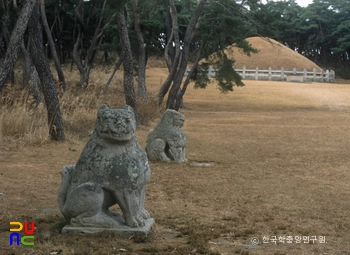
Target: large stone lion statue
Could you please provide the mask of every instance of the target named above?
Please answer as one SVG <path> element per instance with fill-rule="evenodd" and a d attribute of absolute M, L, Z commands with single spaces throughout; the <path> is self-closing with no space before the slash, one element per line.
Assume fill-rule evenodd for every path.
<path fill-rule="evenodd" d="M 83 150 L 76 164 L 64 167 L 62 171 L 62 182 L 59 188 L 58 197 L 59 208 L 67 221 L 71 226 L 88 227 L 117 228 L 121 223 L 133 228 L 145 226 L 145 220 L 149 218 L 149 214 L 144 208 L 146 185 L 150 178 L 150 169 L 146 155 L 139 145 L 135 133 L 136 126 L 134 112 L 130 106 L 126 106 L 122 109 L 111 109 L 106 105 L 102 105 L 99 110 L 93 133 Z M 125 222 L 120 223 L 121 216 L 115 212 L 110 211 L 109 207 L 117 203 L 122 211 Z"/>
<path fill-rule="evenodd" d="M 187 143 L 186 133 L 181 129 L 184 123 L 185 117 L 184 115 L 177 111 L 169 109 L 167 109 L 163 114 L 159 122 L 154 129 L 150 130 L 147 137 L 146 146 L 146 151 L 149 161 L 163 161 L 168 162 L 172 161 L 179 162 L 186 162 L 187 160 L 185 156 L 185 147 Z"/>

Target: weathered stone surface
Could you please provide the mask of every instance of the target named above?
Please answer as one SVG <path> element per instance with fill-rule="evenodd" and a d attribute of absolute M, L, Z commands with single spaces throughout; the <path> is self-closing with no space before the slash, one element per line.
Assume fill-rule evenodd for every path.
<path fill-rule="evenodd" d="M 99 110 L 93 134 L 84 148 L 76 165 L 65 166 L 62 170 L 62 182 L 59 189 L 58 196 L 59 207 L 67 222 L 72 228 L 97 228 L 118 229 L 125 228 L 124 223 L 130 228 L 137 228 L 145 226 L 145 221 L 151 217 L 144 208 L 144 202 L 146 190 L 146 184 L 150 178 L 150 169 L 146 155 L 139 145 L 135 133 L 136 128 L 134 112 L 130 106 L 126 106 L 122 109 L 110 109 L 107 105 L 102 105 Z M 110 211 L 109 207 L 117 203 L 122 211 L 124 220 L 121 221 L 121 217 L 118 213 Z"/>
<path fill-rule="evenodd" d="M 186 133 L 181 129 L 184 123 L 185 117 L 184 115 L 177 111 L 169 109 L 167 109 L 163 114 L 159 122 L 154 129 L 150 130 L 147 137 L 146 146 L 146 151 L 149 161 L 163 161 L 168 162 L 172 161 L 179 162 L 186 162 L 187 160 L 185 156 L 185 147 L 187 143 Z"/>

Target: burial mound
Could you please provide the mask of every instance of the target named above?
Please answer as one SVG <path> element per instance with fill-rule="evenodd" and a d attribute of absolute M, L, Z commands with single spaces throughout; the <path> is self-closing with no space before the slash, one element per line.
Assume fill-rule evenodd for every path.
<path fill-rule="evenodd" d="M 234 45 L 229 46 L 226 52 L 229 58 L 235 59 L 235 64 L 233 65 L 237 68 L 241 68 L 244 66 L 249 69 L 253 69 L 257 67 L 260 69 L 267 69 L 270 67 L 273 69 L 281 69 L 282 67 L 286 70 L 292 70 L 294 67 L 298 70 L 303 70 L 305 67 L 308 71 L 312 71 L 315 67 L 317 71 L 321 71 L 323 69 L 317 65 L 313 62 L 307 58 L 288 47 L 280 43 L 275 40 L 270 38 L 260 37 L 251 37 L 246 39 L 254 48 L 260 51 L 257 53 L 252 53 L 250 57 L 244 54 L 242 50 L 238 48 Z"/>

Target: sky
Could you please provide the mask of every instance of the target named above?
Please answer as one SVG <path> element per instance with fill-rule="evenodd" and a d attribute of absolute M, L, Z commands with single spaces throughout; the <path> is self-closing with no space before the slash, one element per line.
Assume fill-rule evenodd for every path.
<path fill-rule="evenodd" d="M 314 1 L 310 0 L 296 0 L 296 1 L 299 6 L 306 7 Z"/>
<path fill-rule="evenodd" d="M 299 6 L 303 7 L 307 7 L 308 5 L 309 4 L 313 2 L 313 0 L 296 0 L 296 2 Z M 277 1 L 279 0 L 274 0 Z"/>

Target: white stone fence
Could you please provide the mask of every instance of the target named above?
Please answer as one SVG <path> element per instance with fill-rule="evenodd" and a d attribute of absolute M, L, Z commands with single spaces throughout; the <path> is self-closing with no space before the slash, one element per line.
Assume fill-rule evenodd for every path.
<path fill-rule="evenodd" d="M 244 65 L 242 69 L 235 69 L 235 71 L 239 73 L 243 80 L 264 80 L 281 81 L 304 82 L 335 82 L 335 73 L 333 70 L 329 71 L 330 70 L 322 71 L 318 72 L 314 67 L 313 71 L 307 71 L 305 68 L 303 71 L 299 71 L 295 68 L 292 70 L 285 70 L 283 67 L 279 70 L 275 70 L 270 67 L 270 68 L 266 70 L 257 68 L 253 69 L 247 69 Z M 209 66 L 208 71 L 208 77 L 211 78 L 215 77 L 217 69 L 215 69 L 211 66 Z"/>

